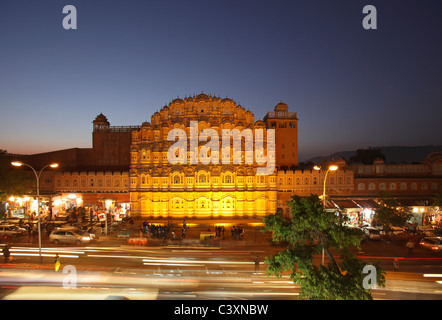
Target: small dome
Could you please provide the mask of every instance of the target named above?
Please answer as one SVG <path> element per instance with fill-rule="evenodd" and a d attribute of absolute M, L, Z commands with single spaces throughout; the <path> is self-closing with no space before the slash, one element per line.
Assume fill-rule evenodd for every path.
<path fill-rule="evenodd" d="M 101 112 L 95 119 L 93 122 L 94 123 L 98 123 L 105 124 L 109 125 L 109 122 L 106 116 L 104 116 Z"/>
<path fill-rule="evenodd" d="M 205 101 L 209 100 L 209 98 L 206 94 L 202 93 L 198 95 L 197 95 L 196 99 L 197 101 L 200 100 L 205 100 Z"/>
<path fill-rule="evenodd" d="M 255 123 L 255 127 L 263 127 L 263 128 L 265 127 L 265 123 L 261 120 L 257 120 Z"/>
<path fill-rule="evenodd" d="M 274 110 L 275 112 L 282 111 L 288 111 L 288 106 L 285 102 L 284 104 L 282 101 L 276 105 Z"/>

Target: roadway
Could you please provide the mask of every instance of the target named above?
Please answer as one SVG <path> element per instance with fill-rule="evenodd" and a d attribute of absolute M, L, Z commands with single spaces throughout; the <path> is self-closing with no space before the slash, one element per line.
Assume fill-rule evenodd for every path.
<path fill-rule="evenodd" d="M 130 246 L 120 241 L 103 238 L 97 244 L 85 246 L 56 246 L 45 243 L 42 248 L 43 264 L 39 264 L 39 254 L 37 246 L 17 243 L 11 246 L 12 262 L 0 264 L 0 298 L 5 299 L 60 299 L 64 300 L 120 298 L 150 300 L 217 300 L 221 299 L 238 300 L 294 300 L 299 296 L 299 287 L 293 284 L 287 275 L 280 278 L 267 276 L 263 259 L 281 248 L 271 246 L 264 242 L 259 243 L 242 240 L 228 240 L 210 245 L 201 245 L 199 241 L 194 240 L 170 242 L 152 241 L 146 246 Z M 359 257 L 367 261 L 378 261 L 387 272 L 386 287 L 372 290 L 373 298 L 379 300 L 442 300 L 442 256 L 417 248 L 410 255 L 404 247 L 382 241 L 366 241 L 358 253 Z M 56 253 L 61 258 L 61 268 L 57 273 L 54 269 L 54 260 Z M 393 270 L 393 257 L 399 258 L 400 266 L 398 273 Z M 256 264 L 257 257 L 260 262 L 258 268 Z"/>

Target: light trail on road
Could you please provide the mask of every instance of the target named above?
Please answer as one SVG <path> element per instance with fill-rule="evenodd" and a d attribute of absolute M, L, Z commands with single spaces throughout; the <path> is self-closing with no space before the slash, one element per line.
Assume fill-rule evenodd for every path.
<path fill-rule="evenodd" d="M 297 299 L 301 289 L 294 284 L 286 274 L 282 278 L 266 277 L 266 267 L 262 262 L 264 257 L 270 255 L 269 251 L 261 250 L 235 250 L 218 247 L 170 247 L 166 246 L 150 247 L 118 246 L 54 246 L 41 248 L 45 263 L 38 266 L 38 247 L 13 246 L 10 250 L 15 262 L 11 264 L 0 264 L 0 296 L 6 299 L 12 292 L 21 293 L 28 299 L 35 293 L 35 299 L 45 299 L 38 294 L 38 288 L 56 287 L 61 288 L 66 274 L 62 273 L 63 267 L 70 265 L 76 267 L 78 287 L 88 299 L 102 299 L 113 295 L 123 297 L 125 293 L 132 299 L 137 299 L 142 297 L 156 299 L 272 299 L 278 300 Z M 414 273 L 400 272 L 387 272 L 386 288 L 372 289 L 373 299 L 442 299 L 442 274 L 437 271 L 441 257 L 403 257 L 401 267 L 411 269 L 418 265 L 429 272 Z M 57 254 L 62 258 L 62 266 L 59 272 L 55 274 L 51 258 Z M 392 256 L 364 255 L 364 260 L 377 259 L 387 262 Z M 70 296 L 68 292 L 64 292 L 60 299 L 77 299 L 80 295 Z M 257 265 L 255 259 L 258 255 L 261 262 Z M 153 289 L 156 295 L 149 295 Z M 54 295 L 47 294 L 48 299 Z"/>

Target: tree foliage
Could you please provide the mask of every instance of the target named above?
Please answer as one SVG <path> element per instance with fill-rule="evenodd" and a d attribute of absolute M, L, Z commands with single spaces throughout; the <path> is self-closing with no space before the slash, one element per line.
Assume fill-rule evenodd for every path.
<path fill-rule="evenodd" d="M 265 228 L 273 232 L 273 241 L 283 241 L 288 243 L 286 249 L 266 259 L 268 275 L 282 276 L 284 272 L 290 272 L 290 279 L 301 287 L 300 298 L 316 300 L 328 299 L 372 299 L 370 290 L 363 287 L 363 280 L 365 276 L 363 269 L 366 263 L 357 259 L 356 255 L 352 253 L 351 248 L 360 248 L 360 243 L 362 239 L 362 233 L 356 229 L 345 227 L 346 217 L 325 211 L 317 196 L 301 197 L 295 195 L 289 203 L 291 210 L 290 217 L 286 218 L 279 213 L 264 218 Z M 314 256 L 321 254 L 323 249 L 329 260 L 326 266 L 314 262 Z M 385 278 L 381 269 L 376 265 L 377 275 L 377 285 L 384 285 Z"/>
<path fill-rule="evenodd" d="M 381 152 L 379 148 L 370 148 L 366 149 L 358 149 L 355 156 L 350 157 L 349 162 L 352 163 L 359 163 L 367 165 L 372 164 L 373 164 L 374 160 L 378 159 L 379 158 L 383 160 L 385 160 L 385 155 Z"/>
<path fill-rule="evenodd" d="M 442 183 L 439 188 L 439 191 L 434 195 L 433 200 L 433 207 L 440 207 L 438 208 L 442 209 Z"/>
<path fill-rule="evenodd" d="M 32 191 L 32 186 L 35 182 L 35 178 L 31 175 L 27 174 L 22 168 L 15 168 L 11 166 L 10 160 L 5 150 L 0 150 L 0 201 L 4 201 L 11 195 L 19 196 L 31 193 Z"/>
<path fill-rule="evenodd" d="M 412 218 L 412 213 L 410 209 L 404 206 L 398 202 L 399 201 L 386 192 L 382 191 L 379 194 L 379 200 L 380 206 L 376 213 L 376 221 L 383 226 L 388 229 L 389 225 L 393 226 L 402 227 Z"/>

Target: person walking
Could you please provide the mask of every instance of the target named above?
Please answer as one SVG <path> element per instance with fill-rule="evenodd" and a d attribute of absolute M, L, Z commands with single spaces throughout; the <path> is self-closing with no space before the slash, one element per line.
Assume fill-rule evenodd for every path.
<path fill-rule="evenodd" d="M 395 257 L 393 263 L 395 273 L 396 272 L 400 271 L 399 270 L 399 261 L 397 257 Z"/>
<path fill-rule="evenodd" d="M 255 273 L 258 273 L 259 271 L 260 260 L 258 255 L 256 255 L 254 259 L 255 267 Z"/>
<path fill-rule="evenodd" d="M 9 246 L 7 243 L 3 249 L 4 262 L 7 263 L 9 263 L 10 259 L 10 253 Z"/>
<path fill-rule="evenodd" d="M 408 249 L 408 254 L 411 255 L 415 246 L 413 241 L 412 240 L 411 238 L 407 243 L 406 246 Z"/>
<path fill-rule="evenodd" d="M 54 268 L 55 266 L 55 268 L 56 273 L 59 269 L 61 264 L 60 261 L 59 256 L 57 253 L 56 255 L 54 263 L 55 262 Z"/>
<path fill-rule="evenodd" d="M 186 228 L 183 227 L 182 232 L 182 239 L 185 239 L 186 233 Z"/>

